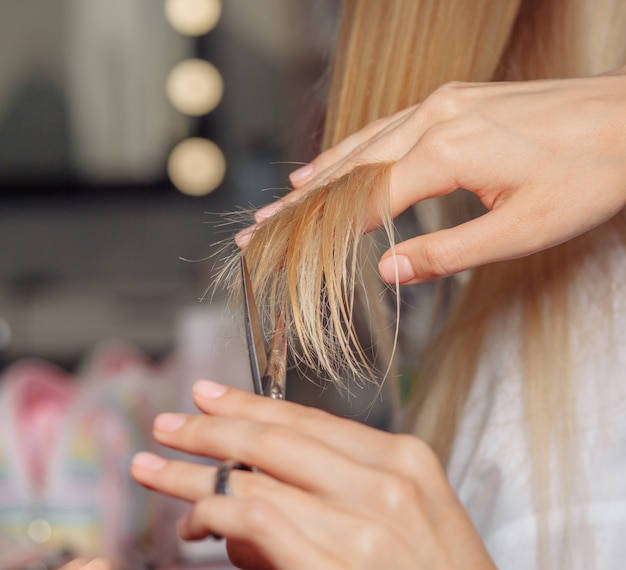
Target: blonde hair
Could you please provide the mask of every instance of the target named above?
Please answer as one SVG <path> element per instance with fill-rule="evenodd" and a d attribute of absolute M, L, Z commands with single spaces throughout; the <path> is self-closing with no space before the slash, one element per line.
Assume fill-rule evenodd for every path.
<path fill-rule="evenodd" d="M 333 71 L 323 145 L 327 148 L 371 122 L 422 100 L 447 81 L 492 81 L 584 76 L 612 70 L 626 61 L 626 4 L 621 0 L 476 0 L 468 3 L 455 0 L 346 0 Z M 476 269 L 451 308 L 436 338 L 420 356 L 419 371 L 406 418 L 406 428 L 426 440 L 446 465 L 492 319 L 515 304 L 520 306 L 525 403 L 538 509 L 545 509 L 554 501 L 547 484 L 551 456 L 556 451 L 565 463 L 569 461 L 570 437 L 575 426 L 569 405 L 573 397 L 567 372 L 571 315 L 569 289 L 573 277 L 589 258 L 601 259 L 604 244 L 617 232 L 625 239 L 626 214 L 623 210 L 613 221 L 577 239 L 533 256 Z M 388 165 L 362 165 L 346 176 L 328 182 L 258 226 L 246 251 L 266 314 L 286 313 L 297 337 L 293 343 L 307 364 L 318 365 L 337 381 L 342 374 L 337 366 L 343 359 L 355 374 L 372 371 L 353 329 L 355 288 L 359 288 L 359 250 L 370 238 L 363 237 L 373 196 L 377 197 L 389 239 L 394 240 L 385 200 Z M 463 197 L 455 194 L 440 201 L 444 209 Z"/>
<path fill-rule="evenodd" d="M 375 374 L 368 347 L 363 347 L 356 331 L 359 314 L 356 310 L 366 254 L 360 244 L 371 220 L 368 213 L 387 212 L 384 216 L 388 240 L 394 241 L 387 199 L 386 184 L 390 164 L 367 164 L 358 167 L 339 179 L 320 186 L 309 193 L 305 199 L 288 204 L 277 214 L 259 225 L 245 250 L 252 282 L 265 330 L 270 331 L 279 318 L 283 321 L 291 352 L 303 369 L 333 381 L 341 389 L 349 389 L 344 381 L 352 373 L 356 379 L 372 379 Z"/>

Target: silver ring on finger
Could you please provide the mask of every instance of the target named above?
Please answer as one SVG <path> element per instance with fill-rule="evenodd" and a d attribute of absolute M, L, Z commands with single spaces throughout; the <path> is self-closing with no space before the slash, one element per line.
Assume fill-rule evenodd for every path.
<path fill-rule="evenodd" d="M 229 484 L 229 477 L 232 470 L 237 470 L 252 471 L 252 468 L 245 464 L 234 460 L 225 460 L 219 464 L 215 477 L 214 488 L 215 495 L 229 496 L 233 494 Z M 211 533 L 211 537 L 215 540 L 220 540 L 224 537 L 215 533 Z"/>
<path fill-rule="evenodd" d="M 232 491 L 229 485 L 228 479 L 232 470 L 237 470 L 252 471 L 252 468 L 240 462 L 233 460 L 225 460 L 220 464 L 216 473 L 215 480 L 214 491 L 216 495 L 223 495 L 228 496 L 232 494 Z"/>

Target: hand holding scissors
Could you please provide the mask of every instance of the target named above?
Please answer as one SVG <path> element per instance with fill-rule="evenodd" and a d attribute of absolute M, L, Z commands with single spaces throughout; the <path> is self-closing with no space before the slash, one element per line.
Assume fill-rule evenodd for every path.
<path fill-rule="evenodd" d="M 138 454 L 131 469 L 136 480 L 149 488 L 189 501 L 194 507 L 179 523 L 178 532 L 186 540 L 201 539 L 216 534 L 227 538 L 230 557 L 241 568 L 258 568 L 327 570 L 357 568 L 361 570 L 387 568 L 414 570 L 429 568 L 494 568 L 483 544 L 451 488 L 433 451 L 415 437 L 387 433 L 311 408 L 201 380 L 194 385 L 193 399 L 203 414 L 163 414 L 155 419 L 154 435 L 159 443 L 179 450 L 220 460 L 234 460 L 241 466 L 255 466 L 255 471 L 210 466 L 164 459 L 152 454 Z M 276 348 L 276 357 L 270 349 L 267 366 L 263 365 L 264 345 L 251 343 L 251 355 L 256 354 L 259 373 L 256 386 L 262 394 L 284 394 L 284 338 L 280 331 L 270 344 Z M 277 357 L 280 373 L 273 375 L 272 360 Z M 257 315 L 253 304 L 248 304 L 248 314 Z"/>

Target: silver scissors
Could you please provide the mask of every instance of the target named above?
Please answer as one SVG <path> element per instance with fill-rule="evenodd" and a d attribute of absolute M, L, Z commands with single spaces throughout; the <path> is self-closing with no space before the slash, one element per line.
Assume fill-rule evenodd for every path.
<path fill-rule="evenodd" d="M 286 375 L 287 343 L 282 316 L 279 314 L 274 327 L 268 351 L 260 322 L 260 318 L 254 298 L 250 276 L 244 254 L 241 256 L 241 271 L 242 293 L 244 308 L 244 324 L 246 331 L 247 344 L 255 393 L 275 399 L 284 399 L 286 391 Z"/>
<path fill-rule="evenodd" d="M 275 324 L 268 351 L 260 322 L 260 318 L 254 298 L 251 280 L 245 257 L 241 255 L 240 260 L 241 272 L 242 294 L 244 309 L 244 323 L 255 394 L 277 399 L 284 399 L 286 388 L 286 373 L 287 343 L 284 327 L 284 322 L 279 314 Z M 257 469 L 232 459 L 227 459 L 219 465 L 216 475 L 214 491 L 216 495 L 231 495 L 228 480 L 229 476 L 233 469 L 251 471 L 257 471 Z M 219 534 L 212 533 L 212 537 L 218 540 L 222 538 Z"/>

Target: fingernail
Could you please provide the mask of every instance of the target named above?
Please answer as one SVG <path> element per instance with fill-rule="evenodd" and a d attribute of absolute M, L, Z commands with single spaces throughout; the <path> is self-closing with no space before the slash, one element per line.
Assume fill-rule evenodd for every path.
<path fill-rule="evenodd" d="M 211 399 L 215 399 L 220 397 L 227 391 L 227 387 L 221 384 L 207 380 L 199 380 L 194 384 L 193 388 L 193 392 L 204 398 Z"/>
<path fill-rule="evenodd" d="M 240 249 L 244 249 L 249 243 L 255 226 L 251 226 L 241 231 L 235 235 L 235 241 L 237 245 Z"/>
<path fill-rule="evenodd" d="M 135 466 L 146 470 L 155 471 L 160 469 L 166 465 L 166 460 L 152 453 L 146 452 L 138 452 L 134 457 L 132 463 Z"/>
<path fill-rule="evenodd" d="M 177 430 L 184 424 L 186 420 L 186 416 L 179 414 L 165 413 L 157 416 L 154 421 L 154 429 L 158 431 L 165 432 L 173 432 Z"/>
<path fill-rule="evenodd" d="M 254 217 L 257 222 L 260 222 L 272 216 L 284 206 L 284 201 L 278 200 L 274 202 L 263 207 L 256 211 Z"/>
<path fill-rule="evenodd" d="M 310 163 L 305 165 L 290 173 L 289 178 L 292 183 L 300 183 L 304 181 L 310 177 L 313 173 L 314 168 L 313 164 Z"/>
<path fill-rule="evenodd" d="M 415 273 L 409 258 L 403 255 L 393 256 L 394 255 L 389 255 L 379 261 L 379 272 L 384 281 L 391 283 L 396 282 L 396 266 L 397 268 L 397 278 L 400 284 L 413 280 L 415 277 Z"/>

